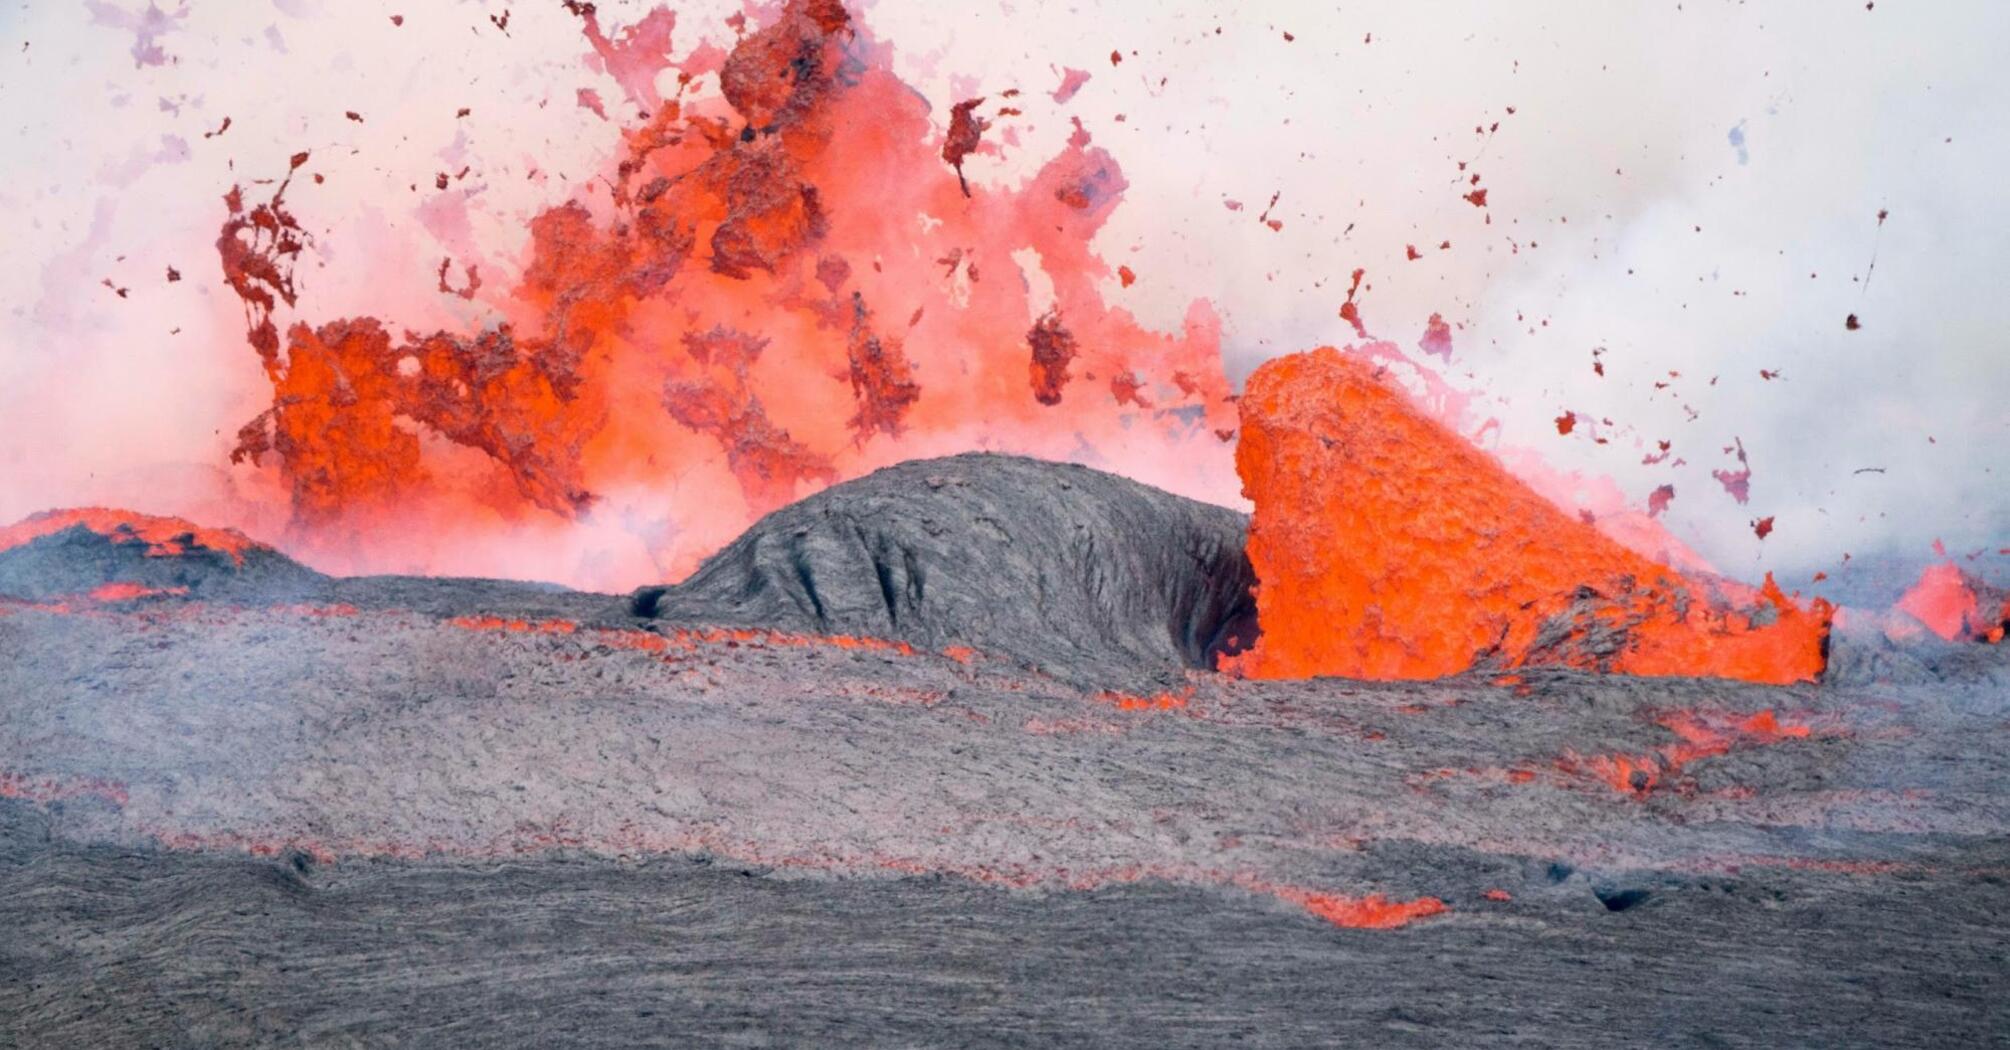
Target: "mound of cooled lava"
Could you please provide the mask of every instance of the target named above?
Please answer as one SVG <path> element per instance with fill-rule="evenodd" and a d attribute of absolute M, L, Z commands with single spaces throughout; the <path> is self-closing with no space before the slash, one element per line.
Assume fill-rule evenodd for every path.
<path fill-rule="evenodd" d="M 799 631 L 888 637 L 928 648 L 971 647 L 1077 676 L 1098 668 L 1107 679 L 1149 670 L 1212 669 L 1219 656 L 1239 651 L 1254 634 L 1253 577 L 1245 552 L 1244 516 L 1081 466 L 987 453 L 900 464 L 807 498 L 764 518 L 679 586 L 643 589 L 634 597 L 637 614 L 673 621 L 718 621 Z"/>
<path fill-rule="evenodd" d="M 326 578 L 234 530 L 204 528 L 182 519 L 139 515 L 101 507 L 44 512 L 0 530 L 0 595 L 33 602 L 81 597 L 102 600 L 128 600 L 156 596 L 184 596 L 206 599 L 249 597 L 272 599 L 312 592 Z"/>
<path fill-rule="evenodd" d="M 907 463 L 774 512 L 684 583 L 625 598 L 482 580 L 322 577 L 243 537 L 182 522 L 97 511 L 39 518 L 7 532 L 0 577 L 0 1005 L 0 1041 L 29 1045 L 416 1043 L 478 1046 L 892 1042 L 921 1045 L 1520 1045 L 1899 1045 L 1975 1045 L 2009 1024 L 2000 931 L 2010 908 L 2010 669 L 2001 646 L 1966 644 L 1966 658 L 1775 686 L 1718 678 L 1624 676 L 1528 659 L 1517 671 L 1406 681 L 1249 679 L 1206 669 L 1246 636 L 1250 564 L 1238 556 L 1243 519 L 1086 469 L 989 455 Z M 1268 503 L 1257 485 L 1258 572 Z M 1355 536 L 1332 557 L 1377 556 Z"/>

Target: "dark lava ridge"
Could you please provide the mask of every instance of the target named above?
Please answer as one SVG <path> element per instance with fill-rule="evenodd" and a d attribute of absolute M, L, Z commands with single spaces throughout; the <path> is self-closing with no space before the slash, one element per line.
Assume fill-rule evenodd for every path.
<path fill-rule="evenodd" d="M 1255 635 L 1254 576 L 1245 553 L 1246 518 L 1233 510 L 1201 503 L 1087 467 L 984 452 L 902 463 L 816 494 L 766 516 L 680 585 L 641 588 L 632 599 L 636 614 L 676 622 L 704 622 L 895 639 L 926 648 L 966 645 L 1063 673 L 1214 667 L 1215 656 L 1244 648 Z"/>

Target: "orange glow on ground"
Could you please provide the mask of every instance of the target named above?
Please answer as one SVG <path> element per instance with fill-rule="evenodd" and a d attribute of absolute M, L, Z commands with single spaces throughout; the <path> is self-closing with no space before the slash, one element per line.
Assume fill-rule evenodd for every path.
<path fill-rule="evenodd" d="M 473 615 L 453 618 L 447 621 L 451 626 L 474 631 L 498 631 L 515 633 L 556 634 L 571 634 L 577 631 L 577 625 L 569 621 L 560 620 L 530 621 L 523 619 L 509 619 L 486 615 Z"/>
<path fill-rule="evenodd" d="M 99 602 L 113 602 L 130 601 L 148 597 L 167 596 L 182 596 L 188 594 L 187 587 L 153 588 L 134 582 L 114 582 L 102 585 L 89 592 L 88 599 Z"/>
<path fill-rule="evenodd" d="M 0 770 L 0 797 L 40 803 L 46 803 L 85 798 L 97 798 L 116 806 L 123 806 L 130 800 L 126 784 L 101 778 L 54 775 L 35 776 Z"/>
<path fill-rule="evenodd" d="M 1130 711 L 1181 709 L 1187 707 L 1194 691 L 1190 688 L 1182 694 L 1160 693 L 1150 696 L 1139 696 L 1111 690 L 1099 692 L 1094 698 L 1097 702 L 1113 705 L 1120 710 Z"/>
<path fill-rule="evenodd" d="M 1810 738 L 1814 728 L 1804 724 L 1783 721 L 1770 709 L 1742 718 L 1718 712 L 1690 711 L 1665 712 L 1655 722 L 1675 734 L 1680 740 L 1649 753 L 1634 755 L 1619 754 L 1584 756 L 1570 752 L 1556 760 L 1556 769 L 1569 776 L 1581 776 L 1600 781 L 1622 795 L 1643 796 L 1662 786 L 1664 780 L 1678 776 L 1689 764 L 1743 747 L 1764 746 Z"/>
<path fill-rule="evenodd" d="M 974 648 L 968 646 L 952 645 L 943 650 L 944 656 L 959 663 L 967 665 L 974 663 L 979 654 Z"/>
<path fill-rule="evenodd" d="M 1278 898 L 1298 905 L 1313 915 L 1335 926 L 1346 928 L 1386 930 L 1401 927 L 1415 921 L 1445 913 L 1450 909 L 1442 900 L 1434 897 L 1423 897 L 1407 901 L 1395 900 L 1379 894 L 1357 897 L 1307 891 L 1292 887 L 1276 887 L 1269 891 Z"/>

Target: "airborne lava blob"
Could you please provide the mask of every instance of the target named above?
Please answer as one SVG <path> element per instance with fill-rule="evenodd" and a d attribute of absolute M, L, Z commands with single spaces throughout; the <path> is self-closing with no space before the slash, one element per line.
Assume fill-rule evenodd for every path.
<path fill-rule="evenodd" d="M 677 98 L 656 95 L 675 18 L 661 8 L 631 31 L 604 33 L 590 5 L 575 5 L 590 40 L 644 114 L 605 176 L 530 220 L 528 256 L 515 287 L 447 289 L 487 308 L 492 318 L 476 332 L 401 333 L 395 320 L 363 317 L 292 323 L 281 340 L 273 312 L 312 300 L 294 285 L 293 266 L 308 238 L 284 197 L 306 154 L 263 203 L 234 188 L 218 249 L 273 389 L 272 407 L 243 428 L 236 456 L 275 469 L 291 499 L 290 548 L 335 571 L 466 571 L 466 549 L 533 545 L 543 554 L 531 573 L 507 560 L 488 571 L 612 589 L 680 575 L 759 515 L 821 487 L 898 460 L 976 447 L 1116 465 L 1137 478 L 1201 498 L 1231 498 L 1228 444 L 1235 424 L 1212 307 L 1196 301 L 1179 337 L 1150 332 L 1100 296 L 1113 272 L 1089 247 L 1127 186 L 1120 168 L 1079 126 L 1065 149 L 1019 187 L 968 184 L 959 168 L 996 118 L 977 115 L 981 98 L 959 105 L 947 135 L 925 100 L 890 73 L 890 53 L 833 0 L 796 0 L 726 54 L 700 47 L 677 73 Z M 553 564 L 549 551 L 570 545 L 577 558 Z M 716 72 L 718 95 L 692 87 Z"/>

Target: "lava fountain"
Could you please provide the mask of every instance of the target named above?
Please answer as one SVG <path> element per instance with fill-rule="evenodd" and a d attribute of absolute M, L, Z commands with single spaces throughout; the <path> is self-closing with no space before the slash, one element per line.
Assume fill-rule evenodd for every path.
<path fill-rule="evenodd" d="M 367 316 L 277 324 L 278 309 L 306 310 L 292 270 L 309 238 L 285 196 L 312 156 L 296 153 L 286 178 L 257 201 L 233 187 L 217 247 L 273 392 L 271 407 L 243 426 L 233 458 L 276 468 L 292 503 L 288 545 L 332 570 L 411 568 L 435 572 L 457 546 L 518 532 L 594 531 L 610 553 L 549 569 L 569 583 L 617 588 L 681 574 L 761 514 L 819 488 L 901 459 L 975 447 L 1118 465 L 1128 474 L 1201 498 L 1227 499 L 1234 416 L 1212 308 L 1196 301 L 1179 336 L 1156 334 L 1104 301 L 1098 287 L 1112 272 L 1089 246 L 1127 186 L 1119 164 L 1082 129 L 1024 185 L 1001 189 L 966 183 L 960 166 L 989 126 L 1017 114 L 1012 93 L 961 103 L 946 142 L 931 123 L 928 103 L 889 71 L 890 50 L 831 0 L 797 0 L 726 53 L 701 48 L 677 72 L 678 98 L 655 97 L 674 17 L 664 10 L 610 38 L 590 5 L 572 6 L 646 118 L 623 132 L 623 150 L 605 179 L 532 218 L 521 282 L 497 295 L 478 278 L 440 288 L 486 306 L 494 320 L 474 332 L 401 333 L 394 321 Z M 716 73 L 720 92 L 700 98 L 690 84 Z"/>

